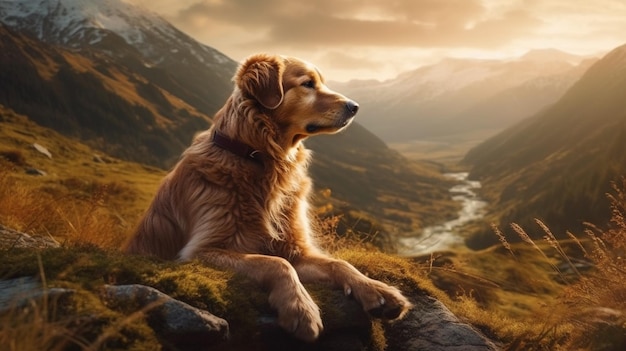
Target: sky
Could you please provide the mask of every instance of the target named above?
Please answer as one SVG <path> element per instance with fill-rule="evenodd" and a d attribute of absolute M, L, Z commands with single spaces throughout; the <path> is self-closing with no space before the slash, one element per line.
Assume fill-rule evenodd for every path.
<path fill-rule="evenodd" d="M 579 55 L 598 55 L 626 43 L 626 0 L 305 0 L 125 0 L 143 6 L 159 14 L 177 27 L 197 40 L 218 50 L 237 61 L 257 52 L 275 53 L 299 57 L 316 64 L 328 80 L 343 81 L 354 79 L 390 79 L 402 72 L 437 62 L 445 57 L 500 59 L 520 56 L 532 49 L 554 48 Z"/>

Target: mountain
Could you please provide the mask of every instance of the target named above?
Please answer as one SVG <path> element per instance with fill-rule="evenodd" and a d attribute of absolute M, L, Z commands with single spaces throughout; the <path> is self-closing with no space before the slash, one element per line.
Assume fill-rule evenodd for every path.
<path fill-rule="evenodd" d="M 19 34 L 0 26 L 0 80 L 4 83 L 0 89 L 0 103 L 44 126 L 55 129 L 69 136 L 82 139 L 91 146 L 118 157 L 164 167 L 173 162 L 188 143 L 193 132 L 208 127 L 211 120 L 205 114 L 140 73 L 96 53 L 90 52 L 88 56 L 44 43 L 34 38 Z"/>
<path fill-rule="evenodd" d="M 543 219 L 556 235 L 564 236 L 566 229 L 581 234 L 583 220 L 598 224 L 608 222 L 610 212 L 605 194 L 611 192 L 611 182 L 626 174 L 626 101 L 623 96 L 626 89 L 626 44 L 613 50 L 595 64 L 554 104 L 543 111 L 511 127 L 474 148 L 466 155 L 464 162 L 472 166 L 471 177 L 482 181 L 485 194 L 490 204 L 490 218 L 499 222 L 504 229 L 511 222 L 516 222 L 530 229 L 537 228 L 532 223 L 533 218 Z M 483 246 L 495 236 L 487 229 L 474 238 L 474 246 Z"/>
<path fill-rule="evenodd" d="M 210 113 L 222 105 L 233 88 L 230 78 L 235 72 L 236 64 L 174 29 L 162 20 L 119 1 L 84 1 L 70 0 L 46 1 L 21 0 L 14 2 L 0 2 L 0 19 L 7 27 L 0 26 L 0 104 L 40 124 L 81 140 L 116 157 L 168 168 L 173 164 L 196 132 L 207 128 L 211 122 Z M 410 163 L 361 126 L 356 124 L 340 135 L 309 141 L 316 154 L 313 170 L 317 188 L 331 188 L 335 207 L 339 212 L 356 211 L 378 219 L 381 223 L 412 230 L 453 215 L 455 210 L 447 191 L 449 184 L 440 176 L 436 166 L 428 164 L 417 165 Z M 174 50 L 176 40 L 182 43 Z"/>
<path fill-rule="evenodd" d="M 154 14 L 118 0 L 89 1 L 85 0 L 19 0 L 0 2 L 0 21 L 6 28 L 2 29 L 3 80 L 12 89 L 2 89 L 0 101 L 17 112 L 27 115 L 38 123 L 82 139 L 112 155 L 167 168 L 173 163 L 196 131 L 207 128 L 210 124 L 209 116 L 220 108 L 232 89 L 231 79 L 237 63 L 213 49 L 199 43 Z"/>
<path fill-rule="evenodd" d="M 362 104 L 363 112 L 360 122 L 387 142 L 402 142 L 459 136 L 499 130 L 535 113 L 556 100 L 577 80 L 593 61 L 555 50 L 532 51 L 517 59 L 509 60 L 445 59 L 436 64 L 423 67 L 400 75 L 394 79 L 383 82 L 371 81 L 355 81 L 335 84 Z"/>
<path fill-rule="evenodd" d="M 527 61 L 547 62 L 556 61 L 569 62 L 574 65 L 577 65 L 581 60 L 580 56 L 564 52 L 556 49 L 550 48 L 543 49 L 535 49 L 528 52 L 519 58 L 522 60 Z"/>
<path fill-rule="evenodd" d="M 47 43 L 81 52 L 85 55 L 98 55 L 105 56 L 119 64 L 125 66 L 183 100 L 198 107 L 201 112 L 211 115 L 219 109 L 230 92 L 232 73 L 236 68 L 236 62 L 214 49 L 200 43 L 177 29 L 157 15 L 145 9 L 117 0 L 17 0 L 15 1 L 0 1 L 0 22 L 17 32 L 29 34 Z"/>

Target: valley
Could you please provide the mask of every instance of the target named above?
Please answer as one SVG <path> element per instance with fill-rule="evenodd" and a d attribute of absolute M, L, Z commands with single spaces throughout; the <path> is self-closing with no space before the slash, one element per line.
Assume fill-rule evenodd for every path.
<path fill-rule="evenodd" d="M 461 173 L 446 173 L 444 176 L 453 180 L 458 183 L 449 190 L 453 200 L 461 203 L 461 208 L 458 213 L 458 217 L 441 224 L 426 227 L 418 233 L 405 233 L 404 236 L 398 238 L 398 254 L 402 256 L 411 257 L 426 255 L 436 252 L 447 251 L 461 250 L 465 248 L 464 242 L 465 238 L 461 231 L 464 225 L 473 221 L 480 221 L 484 215 L 484 209 L 487 204 L 479 198 L 477 192 L 481 186 L 480 182 L 476 181 L 468 180 L 469 173 L 463 172 Z"/>
<path fill-rule="evenodd" d="M 422 160 L 436 162 L 451 167 L 457 167 L 469 150 L 478 145 L 485 140 L 501 131 L 499 129 L 468 132 L 437 137 L 430 137 L 421 139 L 393 142 L 388 142 L 389 147 L 396 150 L 409 159 L 414 160 Z"/>

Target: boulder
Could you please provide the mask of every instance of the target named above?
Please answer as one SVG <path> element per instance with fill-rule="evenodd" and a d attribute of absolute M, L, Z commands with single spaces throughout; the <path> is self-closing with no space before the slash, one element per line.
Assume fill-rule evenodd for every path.
<path fill-rule="evenodd" d="M 405 317 L 387 328 L 386 332 L 388 343 L 388 350 L 437 351 L 484 351 L 501 349 L 481 333 L 468 324 L 462 322 L 448 309 L 439 301 L 431 297 L 422 296 L 411 300 L 414 306 Z"/>
<path fill-rule="evenodd" d="M 61 288 L 55 288 L 43 289 L 40 281 L 34 277 L 21 277 L 13 279 L 0 280 L 0 314 L 15 309 L 23 308 L 29 306 L 33 302 L 39 306 L 45 298 L 48 304 L 64 299 L 70 298 L 74 294 L 74 290 Z"/>
<path fill-rule="evenodd" d="M 52 155 L 51 154 L 47 148 L 37 143 L 32 144 L 32 145 L 37 151 L 51 159 L 52 159 Z"/>
<path fill-rule="evenodd" d="M 228 322 L 207 312 L 196 308 L 175 299 L 153 288 L 143 285 L 133 284 L 131 285 L 105 285 L 103 289 L 103 300 L 112 308 L 117 309 L 141 311 L 146 314 L 148 323 L 165 345 L 174 345 L 178 349 L 188 349 L 215 344 L 228 338 L 229 334 L 229 327 Z"/>
<path fill-rule="evenodd" d="M 37 249 L 50 248 L 55 248 L 61 245 L 51 237 L 45 236 L 33 236 L 11 229 L 0 224 L 0 249 L 23 248 L 33 248 Z"/>

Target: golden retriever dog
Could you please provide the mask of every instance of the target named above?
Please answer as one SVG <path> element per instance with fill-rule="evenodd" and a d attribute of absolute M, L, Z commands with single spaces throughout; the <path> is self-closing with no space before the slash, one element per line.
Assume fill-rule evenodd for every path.
<path fill-rule="evenodd" d="M 333 258 L 321 251 L 314 243 L 308 199 L 312 184 L 307 172 L 310 153 L 301 142 L 308 137 L 322 133 L 336 133 L 350 124 L 358 110 L 358 104 L 327 87 L 319 71 L 311 64 L 296 58 L 260 54 L 249 57 L 239 68 L 234 78 L 235 88 L 223 107 L 216 113 L 212 127 L 196 136 L 175 167 L 165 178 L 126 249 L 130 253 L 151 255 L 184 261 L 197 259 L 208 265 L 244 274 L 268 290 L 270 304 L 277 312 L 280 326 L 301 340 L 314 341 L 323 329 L 319 308 L 302 284 L 311 282 L 326 282 L 352 296 L 373 316 L 389 320 L 401 317 L 410 306 L 409 301 L 394 287 L 367 277 L 345 261 Z"/>

